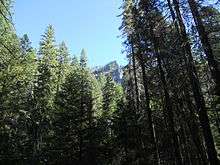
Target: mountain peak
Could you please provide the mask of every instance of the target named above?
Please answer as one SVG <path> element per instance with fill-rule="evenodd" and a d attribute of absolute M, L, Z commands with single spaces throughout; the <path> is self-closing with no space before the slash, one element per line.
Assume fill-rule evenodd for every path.
<path fill-rule="evenodd" d="M 114 61 L 110 62 L 104 66 L 102 67 L 95 67 L 94 72 L 93 72 L 97 78 L 98 77 L 101 75 L 106 75 L 104 76 L 110 75 L 115 82 L 117 83 L 121 83 L 122 81 L 122 70 L 120 66 L 118 65 L 117 61 Z"/>

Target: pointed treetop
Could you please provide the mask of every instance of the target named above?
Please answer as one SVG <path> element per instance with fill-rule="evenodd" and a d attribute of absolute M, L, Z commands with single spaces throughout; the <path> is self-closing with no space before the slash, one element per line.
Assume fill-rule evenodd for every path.
<path fill-rule="evenodd" d="M 68 49 L 68 47 L 67 47 L 65 42 L 63 40 L 59 46 L 59 49 L 60 53 L 64 53 L 65 52 L 67 54 L 69 54 Z"/>
<path fill-rule="evenodd" d="M 87 60 L 87 55 L 85 49 L 82 49 L 80 57 L 80 66 L 84 68 L 87 66 L 88 58 Z"/>
<path fill-rule="evenodd" d="M 60 47 L 64 48 L 68 49 L 67 48 L 66 44 L 63 40 L 60 45 Z"/>
<path fill-rule="evenodd" d="M 22 53 L 25 54 L 32 51 L 33 49 L 31 45 L 31 40 L 30 42 L 29 38 L 27 34 L 24 34 L 22 38 L 20 40 L 20 44 Z"/>
<path fill-rule="evenodd" d="M 72 59 L 72 60 L 71 64 L 75 66 L 75 65 L 79 65 L 79 61 L 77 56 L 75 54 Z"/>
<path fill-rule="evenodd" d="M 69 54 L 70 56 L 68 49 L 68 48 L 63 40 L 62 42 L 59 46 L 59 53 L 58 58 L 59 62 L 64 63 L 68 63 L 69 61 Z"/>
<path fill-rule="evenodd" d="M 55 41 L 55 31 L 52 25 L 48 25 L 44 34 L 43 36 L 42 34 L 42 39 L 43 41 L 41 43 L 45 41 L 46 42 L 50 41 L 50 42 L 54 43 Z"/>
<path fill-rule="evenodd" d="M 55 41 L 55 32 L 52 25 L 50 25 L 46 28 L 46 32 L 42 36 L 42 38 L 40 42 L 39 54 L 42 59 L 46 62 L 52 62 L 52 63 L 56 61 L 57 60 L 57 56 L 58 54 Z"/>

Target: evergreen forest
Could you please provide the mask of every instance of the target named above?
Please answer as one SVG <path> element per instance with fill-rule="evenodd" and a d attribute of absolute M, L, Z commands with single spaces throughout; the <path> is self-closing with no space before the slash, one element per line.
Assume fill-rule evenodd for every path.
<path fill-rule="evenodd" d="M 121 21 L 120 32 L 123 39 L 122 49 L 127 59 L 127 65 L 122 67 L 122 80 L 118 82 L 114 81 L 112 74 L 95 74 L 93 69 L 89 67 L 86 50 L 83 48 L 79 57 L 71 54 L 65 42 L 57 43 L 55 39 L 55 29 L 54 25 L 48 25 L 42 35 L 38 48 L 33 48 L 28 35 L 19 36 L 16 31 L 13 20 L 13 0 L 0 0 L 0 165 L 7 165 L 144 165 L 220 165 L 220 0 L 122 0 L 120 17 Z"/>

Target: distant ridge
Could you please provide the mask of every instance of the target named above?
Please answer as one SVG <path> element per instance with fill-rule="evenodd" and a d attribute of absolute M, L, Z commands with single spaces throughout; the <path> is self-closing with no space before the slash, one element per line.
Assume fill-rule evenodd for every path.
<path fill-rule="evenodd" d="M 110 62 L 107 64 L 101 67 L 95 67 L 92 69 L 94 74 L 95 74 L 96 77 L 99 77 L 101 75 L 106 75 L 104 76 L 110 75 L 115 82 L 121 84 L 122 82 L 122 67 L 118 65 L 117 61 L 114 61 Z"/>

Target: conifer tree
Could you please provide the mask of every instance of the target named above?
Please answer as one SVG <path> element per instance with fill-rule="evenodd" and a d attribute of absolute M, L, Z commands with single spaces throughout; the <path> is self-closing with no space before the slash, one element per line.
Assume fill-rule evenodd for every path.
<path fill-rule="evenodd" d="M 197 28 L 202 45 L 204 51 L 206 55 L 207 59 L 211 72 L 212 78 L 214 79 L 216 86 L 216 87 L 215 91 L 216 95 L 220 96 L 220 77 L 219 79 L 220 72 L 219 65 L 217 60 L 213 53 L 212 47 L 206 30 L 200 14 L 199 11 L 198 6 L 195 0 L 188 0 L 189 5 Z"/>
<path fill-rule="evenodd" d="M 34 102 L 31 114 L 32 124 L 33 152 L 33 161 L 39 162 L 42 157 L 40 157 L 42 151 L 46 144 L 46 140 L 48 133 L 50 122 L 52 116 L 53 104 L 56 91 L 57 90 L 58 80 L 57 72 L 58 68 L 58 59 L 57 50 L 55 44 L 54 29 L 50 24 L 42 38 L 40 45 L 39 54 L 40 58 L 38 66 L 37 80 L 35 84 L 34 91 Z"/>
<path fill-rule="evenodd" d="M 66 81 L 61 89 L 56 98 L 56 102 L 58 114 L 55 124 L 56 131 L 58 138 L 56 142 L 59 148 L 59 152 L 66 153 L 62 159 L 80 164 L 85 163 L 96 164 L 96 148 L 98 144 L 96 132 L 97 132 L 96 127 L 97 118 L 101 107 L 101 98 L 100 92 L 97 87 L 97 80 L 91 75 L 87 69 L 77 67 L 71 71 L 70 75 L 68 75 Z M 74 150 L 70 150 L 70 148 L 74 148 Z M 65 152 L 68 151 L 68 153 Z"/>
<path fill-rule="evenodd" d="M 70 60 L 68 49 L 65 43 L 66 42 L 62 42 L 59 47 L 58 54 L 58 74 L 57 72 L 58 76 L 58 81 L 57 92 L 59 89 L 61 84 L 64 83 L 65 79 L 65 78 L 70 70 Z"/>
<path fill-rule="evenodd" d="M 2 0 L 0 3 L 0 29 L 1 33 L 0 38 L 0 110 L 1 108 L 0 117 L 0 135 L 2 140 L 0 144 L 2 149 L 0 153 L 1 163 L 14 163 L 17 158 L 21 159 L 20 155 L 24 154 L 23 149 L 23 142 L 26 141 L 26 129 L 21 120 L 22 118 L 22 121 L 26 119 L 26 116 L 22 116 L 25 109 L 25 100 L 28 84 L 30 79 L 28 79 L 28 74 L 30 73 L 26 72 L 29 68 L 27 63 L 23 61 L 23 57 L 22 53 L 20 49 L 20 43 L 12 23 L 11 12 L 11 1 L 7 0 Z"/>
<path fill-rule="evenodd" d="M 71 65 L 73 66 L 77 66 L 78 65 L 79 67 L 79 61 L 77 56 L 75 55 L 74 55 L 71 61 Z"/>
<path fill-rule="evenodd" d="M 87 66 L 87 60 L 88 62 L 87 55 L 85 49 L 82 49 L 80 56 L 80 65 L 82 68 L 86 68 Z"/>
<path fill-rule="evenodd" d="M 188 75 L 190 79 L 196 104 L 200 121 L 201 126 L 202 126 L 204 138 L 205 139 L 206 147 L 210 163 L 213 164 L 214 162 L 214 164 L 218 161 L 213 138 L 208 117 L 207 110 L 205 103 L 204 96 L 203 96 L 200 84 L 198 77 L 197 71 L 194 65 L 193 57 L 192 55 L 191 48 L 186 31 L 186 28 L 181 15 L 179 2 L 177 0 L 173 0 L 174 7 L 177 14 L 176 13 L 177 16 L 172 18 L 176 18 L 178 20 L 181 40 L 182 43 L 186 43 L 184 48 L 187 57 L 183 57 L 185 58 L 185 62 L 187 66 L 188 71 Z M 172 7 L 169 9 L 172 10 Z M 188 58 L 188 62 L 187 60 L 186 58 Z M 176 27 L 178 28 L 177 24 Z"/>
<path fill-rule="evenodd" d="M 116 86 L 111 77 L 109 76 L 107 76 L 105 85 L 103 89 L 103 113 L 109 114 L 113 113 L 116 109 L 116 102 L 115 98 L 116 100 L 115 94 L 116 96 L 115 90 Z"/>
<path fill-rule="evenodd" d="M 76 56 L 71 57 L 67 47 L 64 42 L 57 46 L 55 42 L 54 29 L 50 24 L 41 39 L 38 55 L 35 49 L 31 46 L 31 42 L 26 34 L 19 38 L 16 33 L 12 20 L 11 7 L 11 0 L 0 0 L 0 140 L 0 164 L 88 164 L 95 165 L 100 164 L 107 165 L 112 164 L 127 165 L 157 164 L 215 165 L 219 164 L 218 155 L 220 143 L 219 138 L 220 127 L 219 110 L 219 89 L 218 80 L 220 43 L 219 45 L 220 17 L 218 3 L 192 0 L 181 1 L 177 0 L 122 0 L 122 25 L 120 29 L 125 40 L 123 43 L 129 64 L 122 67 L 123 75 L 122 81 L 116 82 L 115 76 L 119 75 L 119 71 L 113 71 L 113 67 L 118 67 L 116 62 L 112 62 L 104 68 L 104 72 L 91 70 L 88 64 L 86 50 L 82 49 L 79 60 Z"/>

